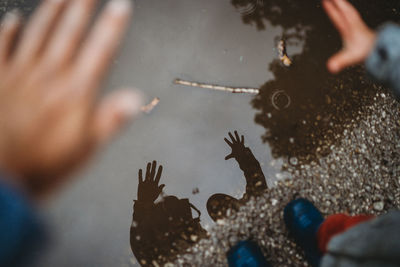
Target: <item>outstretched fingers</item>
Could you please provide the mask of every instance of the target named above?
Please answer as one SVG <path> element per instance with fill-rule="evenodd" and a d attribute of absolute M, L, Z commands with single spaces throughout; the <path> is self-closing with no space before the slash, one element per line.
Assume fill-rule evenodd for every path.
<path fill-rule="evenodd" d="M 149 180 L 150 179 L 150 175 L 151 163 L 149 162 L 146 167 L 146 173 L 145 180 Z"/>
<path fill-rule="evenodd" d="M 334 55 L 328 60 L 327 65 L 328 70 L 333 73 L 337 73 L 341 71 L 343 69 L 353 64 L 359 62 L 354 62 L 354 59 L 350 53 L 346 50 L 341 50 L 341 51 Z"/>
<path fill-rule="evenodd" d="M 163 167 L 161 164 L 158 169 L 157 174 L 155 179 L 155 183 L 158 184 L 160 180 L 162 174 L 163 168 Z"/>
<path fill-rule="evenodd" d="M 234 131 L 236 139 L 235 140 L 236 142 L 240 142 L 240 139 L 239 135 L 237 131 Z"/>
<path fill-rule="evenodd" d="M 233 144 L 235 141 L 235 139 L 231 132 L 228 133 L 228 134 L 232 141 Z"/>
<path fill-rule="evenodd" d="M 368 27 L 362 19 L 357 9 L 346 0 L 323 0 L 323 5 L 328 15 L 340 33 L 343 41 L 344 48 L 338 53 L 331 57 L 328 61 L 327 66 L 330 72 L 337 73 L 347 67 L 361 62 L 366 59 L 372 48 L 375 41 L 376 34 L 371 30 Z"/>
<path fill-rule="evenodd" d="M 232 146 L 234 144 L 226 138 L 224 138 L 224 141 L 230 146 Z"/>
<path fill-rule="evenodd" d="M 139 169 L 138 175 L 139 181 L 139 183 L 143 183 L 143 180 L 142 169 Z"/>
<path fill-rule="evenodd" d="M 143 98 L 142 93 L 131 89 L 121 89 L 114 92 L 103 98 L 95 108 L 94 115 L 93 128 L 95 140 L 95 144 L 100 145 L 106 143 L 128 123 L 137 117 L 141 112 L 141 107 L 143 103 Z"/>
<path fill-rule="evenodd" d="M 49 41 L 49 43 L 45 53 L 47 63 L 53 66 L 63 66 L 61 65 L 68 62 L 75 54 L 89 23 L 96 1 L 97 0 L 70 0 L 70 3 L 60 20 L 59 24 L 53 35 Z"/>
<path fill-rule="evenodd" d="M 160 194 L 165 186 L 165 184 L 161 184 L 158 188 L 159 190 L 159 192 Z"/>
<path fill-rule="evenodd" d="M 12 48 L 15 43 L 17 36 L 21 27 L 22 21 L 21 14 L 17 11 L 13 11 L 6 14 L 2 22 L 0 33 L 0 63 L 5 63 L 11 55 Z"/>
<path fill-rule="evenodd" d="M 234 157 L 233 153 L 230 154 L 225 157 L 225 160 L 230 160 L 228 159 L 234 158 Z"/>
<path fill-rule="evenodd" d="M 63 10 L 65 6 L 69 4 L 64 0 L 46 0 L 39 8 L 34 14 L 32 18 L 29 23 L 25 29 L 18 46 L 16 52 L 16 64 L 18 65 L 23 64 L 32 60 L 37 56 L 39 52 L 44 46 L 52 29 L 58 22 L 59 15 Z"/>
<path fill-rule="evenodd" d="M 323 0 L 323 6 L 327 14 L 331 20 L 334 25 L 342 36 L 347 36 L 349 32 L 349 27 L 348 23 L 343 14 L 339 9 L 337 5 L 334 4 L 332 0 Z"/>
<path fill-rule="evenodd" d="M 359 13 L 355 7 L 346 0 L 333 0 L 335 4 L 343 15 L 346 20 L 349 24 L 352 24 L 357 23 L 361 21 L 361 17 Z"/>
<path fill-rule="evenodd" d="M 151 181 L 154 181 L 156 168 L 157 164 L 155 160 L 154 162 L 153 160 L 150 173 L 150 177 L 149 177 Z"/>
<path fill-rule="evenodd" d="M 236 151 L 237 144 L 241 144 L 244 145 L 244 137 L 242 134 L 240 137 L 237 131 L 234 131 L 234 136 L 230 131 L 228 134 L 231 140 L 229 140 L 226 138 L 224 138 L 224 140 L 232 149 L 232 153 L 226 156 L 225 159 L 226 160 L 228 160 L 235 157 L 234 152 L 235 149 Z"/>
<path fill-rule="evenodd" d="M 120 43 L 124 32 L 128 24 L 131 12 L 131 2 L 128 0 L 111 0 L 96 22 L 88 38 L 83 45 L 83 47 L 77 57 L 75 72 L 81 82 L 82 88 L 89 99 L 93 99 L 95 94 L 94 90 L 96 89 L 108 67 L 114 54 Z"/>

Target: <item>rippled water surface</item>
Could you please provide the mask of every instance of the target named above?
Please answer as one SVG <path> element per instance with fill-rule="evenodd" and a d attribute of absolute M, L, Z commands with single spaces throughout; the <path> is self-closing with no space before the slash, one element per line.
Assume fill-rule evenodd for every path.
<path fill-rule="evenodd" d="M 172 259 L 183 250 L 207 235 L 207 229 L 229 209 L 236 209 L 250 197 L 272 186 L 274 182 L 289 176 L 285 171 L 288 165 L 297 166 L 303 163 L 309 163 L 327 155 L 336 135 L 342 131 L 341 125 L 352 120 L 361 106 L 372 103 L 375 92 L 362 67 L 351 68 L 338 76 L 328 74 L 325 67 L 326 59 L 341 47 L 340 38 L 321 9 L 320 1 L 272 0 L 136 0 L 134 18 L 120 53 L 116 58 L 103 88 L 103 93 L 125 86 L 134 86 L 146 92 L 149 101 L 156 96 L 161 102 L 150 115 L 145 115 L 135 122 L 96 159 L 80 178 L 44 209 L 53 237 L 52 243 L 40 258 L 39 266 L 136 266 L 140 261 L 147 264 L 154 260 L 162 263 Z M 385 21 L 398 19 L 400 7 L 398 1 L 359 0 L 354 2 L 370 26 L 375 27 Z M 147 201 L 137 201 L 133 210 L 133 200 L 138 200 L 138 170 L 142 169 L 145 180 L 147 163 L 154 160 L 163 167 L 159 180 L 165 187 L 158 201 L 152 202 L 152 196 L 157 198 L 157 189 L 142 184 L 139 194 Z M 176 78 L 185 80 L 232 87 L 261 88 L 258 95 L 228 93 L 173 84 Z M 3 1 L 0 6 L 2 12 L 18 7 L 29 14 L 37 1 Z M 289 67 L 283 66 L 278 57 L 277 45 L 280 40 L 285 40 L 288 55 L 294 63 Z M 233 146 L 233 158 L 224 160 L 230 152 Z M 158 168 L 154 168 L 153 175 L 156 180 Z M 135 219 L 131 229 L 133 211 Z"/>

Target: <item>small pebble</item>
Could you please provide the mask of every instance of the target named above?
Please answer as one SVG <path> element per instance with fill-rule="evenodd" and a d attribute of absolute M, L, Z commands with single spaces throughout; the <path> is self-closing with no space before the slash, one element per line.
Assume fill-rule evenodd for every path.
<path fill-rule="evenodd" d="M 374 209 L 377 211 L 382 211 L 384 208 L 384 204 L 381 200 L 380 202 L 375 202 L 373 205 Z"/>

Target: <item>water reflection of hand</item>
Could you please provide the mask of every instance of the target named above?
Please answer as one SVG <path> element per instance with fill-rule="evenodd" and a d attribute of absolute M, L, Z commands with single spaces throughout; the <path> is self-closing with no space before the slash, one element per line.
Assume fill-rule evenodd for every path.
<path fill-rule="evenodd" d="M 225 142 L 232 148 L 232 150 L 231 154 L 230 154 L 225 157 L 225 161 L 226 160 L 233 158 L 238 158 L 240 154 L 242 154 L 245 150 L 244 140 L 244 136 L 239 137 L 239 135 L 237 131 L 234 131 L 235 137 L 233 136 L 231 132 L 229 132 L 229 136 L 231 139 L 231 141 L 230 141 L 226 138 L 224 138 Z"/>
<path fill-rule="evenodd" d="M 342 50 L 330 58 L 327 65 L 329 70 L 333 73 L 336 73 L 349 66 L 363 62 L 368 56 L 372 50 L 376 37 L 376 33 L 368 27 L 362 19 L 358 11 L 346 0 L 324 0 L 323 3 L 324 9 L 339 32 L 342 38 L 344 46 Z"/>
<path fill-rule="evenodd" d="M 154 202 L 158 197 L 161 193 L 165 185 L 158 185 L 160 180 L 163 168 L 162 165 L 160 165 L 156 174 L 156 170 L 157 162 L 153 161 L 152 163 L 148 163 L 146 169 L 146 173 L 145 178 L 143 181 L 142 169 L 139 170 L 139 174 L 138 195 L 138 201 L 150 202 Z"/>

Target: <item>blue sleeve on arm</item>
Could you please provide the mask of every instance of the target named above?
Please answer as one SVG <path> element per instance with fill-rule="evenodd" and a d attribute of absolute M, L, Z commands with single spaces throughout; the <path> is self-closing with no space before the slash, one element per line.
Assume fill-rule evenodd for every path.
<path fill-rule="evenodd" d="M 33 258 L 35 251 L 38 246 L 42 244 L 45 238 L 44 230 L 41 223 L 32 206 L 23 195 L 12 187 L 0 180 L 0 256 L 0 266 L 18 266 L 23 265 Z"/>
<path fill-rule="evenodd" d="M 384 25 L 378 33 L 376 44 L 372 52 L 366 62 L 366 67 L 369 73 L 378 81 L 390 87 L 393 91 L 397 98 L 400 98 L 400 26 L 391 23 L 389 23 Z"/>

